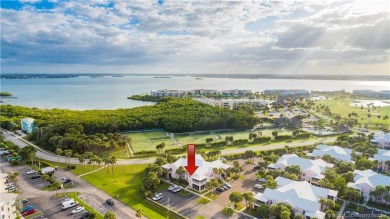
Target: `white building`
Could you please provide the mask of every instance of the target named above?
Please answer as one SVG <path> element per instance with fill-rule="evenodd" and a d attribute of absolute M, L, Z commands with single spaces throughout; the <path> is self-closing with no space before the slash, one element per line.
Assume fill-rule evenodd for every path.
<path fill-rule="evenodd" d="M 378 149 L 378 152 L 373 156 L 374 157 L 369 159 L 372 160 L 377 160 L 378 162 L 378 167 L 377 165 L 378 170 L 385 171 L 389 170 L 389 165 L 386 164 L 386 161 L 390 161 L 390 150 Z"/>
<path fill-rule="evenodd" d="M 25 118 L 21 120 L 21 128 L 23 132 L 27 133 L 31 133 L 33 131 L 34 127 L 34 119 L 32 118 Z"/>
<path fill-rule="evenodd" d="M 220 103 L 219 102 L 220 107 L 224 108 L 228 108 L 232 110 L 237 108 L 238 105 L 242 104 L 246 105 L 244 104 L 250 105 L 248 104 L 255 105 L 261 108 L 265 108 L 268 106 L 268 102 L 266 100 L 256 99 L 223 99 L 219 101 Z"/>
<path fill-rule="evenodd" d="M 221 105 L 220 101 L 212 98 L 193 98 L 193 100 L 203 103 L 216 107 L 221 107 Z"/>
<path fill-rule="evenodd" d="M 352 182 L 348 182 L 348 187 L 351 187 L 361 191 L 365 200 L 368 200 L 370 196 L 370 192 L 376 188 L 376 186 L 382 185 L 383 186 L 390 186 L 390 177 L 375 172 L 369 169 L 370 170 L 362 170 L 364 171 L 356 170 L 354 171 L 355 175 L 353 184 Z"/>
<path fill-rule="evenodd" d="M 218 94 L 218 90 L 208 89 L 195 89 L 193 90 L 189 90 L 186 92 L 190 95 L 204 95 L 202 96 L 210 95 L 214 96 Z"/>
<path fill-rule="evenodd" d="M 4 186 L 7 181 L 9 174 L 4 173 L 0 172 L 0 218 L 3 219 L 13 219 L 17 217 L 16 212 L 16 210 L 15 201 L 18 195 L 18 194 L 11 193 L 7 193 Z"/>
<path fill-rule="evenodd" d="M 272 189 L 266 188 L 264 193 L 259 193 L 255 195 L 256 202 L 255 205 L 265 204 L 269 205 L 279 203 L 283 203 L 288 204 L 292 206 L 295 214 L 300 214 L 305 216 L 305 218 L 316 218 L 321 219 L 325 218 L 325 213 L 321 211 L 321 205 L 319 201 L 321 198 L 330 199 L 336 202 L 338 191 L 328 189 L 315 186 L 305 181 L 296 181 L 281 177 L 277 177 L 276 179 L 277 185 L 277 189 Z"/>
<path fill-rule="evenodd" d="M 163 89 L 165 90 L 160 90 L 154 91 L 156 90 L 151 91 L 151 96 L 156 97 L 172 97 L 183 98 L 185 96 L 186 92 L 187 91 L 181 90 L 171 90 Z"/>
<path fill-rule="evenodd" d="M 307 156 L 309 156 L 313 158 L 313 159 L 317 159 L 321 158 L 326 154 L 327 154 L 334 158 L 335 160 L 340 161 L 351 162 L 351 157 L 352 149 L 344 148 L 337 146 L 332 146 L 321 144 L 322 145 L 318 145 L 316 149 L 313 150 L 313 152 L 307 154 Z"/>
<path fill-rule="evenodd" d="M 235 89 L 233 90 L 223 90 L 219 93 L 221 93 L 221 95 L 226 96 L 247 96 L 251 94 L 252 94 L 252 90 L 243 90 Z"/>
<path fill-rule="evenodd" d="M 188 181 L 189 187 L 200 191 L 204 189 L 206 184 L 209 180 L 213 178 L 217 178 L 221 179 L 224 178 L 224 174 L 216 175 L 213 171 L 214 168 L 220 168 L 226 170 L 230 168 L 230 165 L 224 164 L 221 160 L 217 160 L 212 162 L 205 161 L 201 155 L 195 155 L 195 163 L 198 168 L 191 176 L 186 172 L 183 178 Z M 171 164 L 166 164 L 161 167 L 169 172 L 168 173 L 171 177 L 175 179 L 181 176 L 176 174 L 176 170 L 180 167 L 187 166 L 187 158 L 180 158 L 175 162 Z"/>
<path fill-rule="evenodd" d="M 390 149 L 390 133 L 384 133 L 380 134 L 375 134 L 373 138 L 370 142 L 373 144 L 378 145 L 383 148 L 388 149 Z"/>
<path fill-rule="evenodd" d="M 321 159 L 311 160 L 312 159 L 301 158 L 294 154 L 287 154 L 285 155 L 284 155 L 278 159 L 277 163 L 268 165 L 269 170 L 270 169 L 275 169 L 284 170 L 288 166 L 292 166 L 294 165 L 299 166 L 302 172 L 302 175 L 298 177 L 311 183 L 316 183 L 316 182 L 324 177 L 323 173 L 325 172 L 326 168 L 332 168 L 334 165 L 326 162 Z"/>

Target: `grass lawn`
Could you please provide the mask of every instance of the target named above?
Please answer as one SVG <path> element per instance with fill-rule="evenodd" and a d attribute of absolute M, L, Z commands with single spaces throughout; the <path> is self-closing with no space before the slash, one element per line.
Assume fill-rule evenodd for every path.
<path fill-rule="evenodd" d="M 363 105 L 363 109 L 362 111 L 361 106 L 362 104 L 356 102 L 356 103 L 352 100 L 348 100 L 340 99 L 336 100 L 334 99 L 330 99 L 328 100 L 320 101 L 321 104 L 329 107 L 332 113 L 339 114 L 343 117 L 348 117 L 348 114 L 354 112 L 358 114 L 358 118 L 359 123 L 364 124 L 382 124 L 389 125 L 390 123 L 390 119 L 386 120 L 381 119 L 386 115 L 390 115 L 390 106 L 383 107 L 377 108 L 375 110 L 371 107 L 367 108 L 367 105 Z M 371 117 L 369 121 L 368 117 L 368 113 L 367 109 L 369 109 L 370 111 Z M 377 118 L 377 114 L 381 116 L 381 118 Z M 352 106 L 350 105 L 352 102 Z M 351 117 L 354 118 L 356 117 Z"/>
<path fill-rule="evenodd" d="M 105 170 L 101 170 L 82 177 L 82 178 L 98 188 L 104 191 L 134 209 L 142 208 L 148 218 L 161 218 L 165 217 L 166 211 L 143 198 L 143 193 L 141 190 L 141 185 L 144 175 L 143 171 L 148 164 L 141 164 L 137 165 L 117 166 L 114 169 L 114 174 L 109 173 Z"/>
<path fill-rule="evenodd" d="M 136 133 L 132 133 L 126 134 L 132 139 L 131 141 L 131 145 L 134 151 L 134 152 L 147 151 L 152 151 L 156 150 L 156 145 L 160 144 L 161 143 L 165 143 L 165 147 L 164 150 L 177 148 L 180 146 L 174 144 L 176 143 L 166 136 L 163 132 L 159 131 L 160 132 L 154 132 Z M 159 139 L 154 139 L 154 138 L 158 138 Z"/>
<path fill-rule="evenodd" d="M 113 151 L 103 151 L 101 157 L 114 156 L 117 158 L 121 159 L 122 158 L 127 158 L 131 157 L 127 146 L 124 147 L 116 146 Z"/>
<path fill-rule="evenodd" d="M 76 175 L 79 175 L 92 171 L 101 167 L 102 166 L 94 165 L 86 165 L 76 164 L 76 169 L 70 171 Z M 66 169 L 67 165 L 63 163 L 59 163 L 45 160 L 39 159 L 41 162 L 41 168 L 44 167 L 53 166 L 51 167 L 58 166 L 59 169 Z M 28 164 L 26 164 L 29 166 L 32 166 Z"/>

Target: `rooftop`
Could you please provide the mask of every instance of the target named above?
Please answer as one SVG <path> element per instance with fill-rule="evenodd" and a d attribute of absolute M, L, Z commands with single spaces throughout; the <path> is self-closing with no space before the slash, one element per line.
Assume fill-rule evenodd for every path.
<path fill-rule="evenodd" d="M 316 149 L 313 150 L 313 152 L 308 154 L 310 157 L 311 155 L 318 156 L 322 156 L 326 154 L 328 154 L 337 160 L 344 161 L 348 162 L 351 161 L 351 156 L 352 150 L 347 148 L 343 148 L 338 146 L 332 146 L 321 144 L 322 145 L 318 145 Z"/>

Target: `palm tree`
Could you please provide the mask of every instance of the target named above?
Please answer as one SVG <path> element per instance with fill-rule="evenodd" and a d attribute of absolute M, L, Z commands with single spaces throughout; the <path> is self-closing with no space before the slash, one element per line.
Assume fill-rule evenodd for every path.
<path fill-rule="evenodd" d="M 116 164 L 117 160 L 116 156 L 111 156 L 110 159 L 110 163 L 112 166 L 112 173 L 114 173 L 114 165 Z"/>
<path fill-rule="evenodd" d="M 58 189 L 61 185 L 60 182 L 56 181 L 54 181 L 53 185 L 56 191 L 56 195 L 58 195 Z"/>
<path fill-rule="evenodd" d="M 136 216 L 140 218 L 141 219 L 144 213 L 144 210 L 141 208 L 140 208 L 136 210 Z"/>
<path fill-rule="evenodd" d="M 67 149 L 69 150 L 65 150 L 64 152 L 67 159 L 68 159 L 68 163 L 70 164 L 70 157 L 71 157 L 73 153 L 71 149 Z"/>
<path fill-rule="evenodd" d="M 48 176 L 50 175 L 44 174 L 42 176 L 45 182 L 45 189 L 47 186 L 47 182 L 50 177 Z"/>
<path fill-rule="evenodd" d="M 246 205 L 247 208 L 248 206 L 248 204 L 251 209 L 252 207 L 252 205 L 255 199 L 254 198 L 254 194 L 251 192 L 246 192 L 248 193 L 243 193 L 243 197 L 245 201 Z"/>
<path fill-rule="evenodd" d="M 178 179 L 183 177 L 181 176 L 183 175 L 187 172 L 186 171 L 181 165 L 176 171 L 176 172 L 174 173 L 178 175 L 177 179 L 177 183 L 178 183 Z"/>
<path fill-rule="evenodd" d="M 116 219 L 116 216 L 114 212 L 110 211 L 109 211 L 105 214 L 104 219 Z"/>
<path fill-rule="evenodd" d="M 59 162 L 60 156 L 63 152 L 62 149 L 58 148 L 56 149 L 56 153 L 58 156 L 58 164 Z"/>
<path fill-rule="evenodd" d="M 18 182 L 17 181 L 17 177 L 19 176 L 19 172 L 15 172 L 15 173 L 8 172 L 9 176 L 8 176 L 10 181 L 14 183 Z"/>

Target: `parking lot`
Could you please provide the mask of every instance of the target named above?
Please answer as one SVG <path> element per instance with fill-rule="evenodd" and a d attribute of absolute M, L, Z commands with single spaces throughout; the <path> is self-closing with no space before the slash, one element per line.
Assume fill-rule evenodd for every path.
<path fill-rule="evenodd" d="M 29 167 L 25 166 L 20 169 L 20 177 L 23 177 L 25 180 L 26 181 L 33 186 L 39 189 L 43 189 L 45 186 L 45 180 L 41 177 L 34 179 L 32 179 L 33 173 L 27 174 L 30 171 L 32 171 Z M 56 172 L 53 173 L 52 178 L 57 181 L 62 182 L 63 182 L 61 174 Z M 75 183 L 72 181 L 70 181 L 71 184 Z"/>

